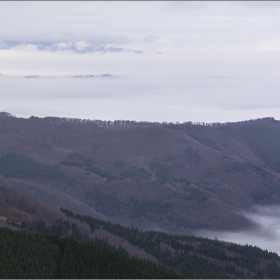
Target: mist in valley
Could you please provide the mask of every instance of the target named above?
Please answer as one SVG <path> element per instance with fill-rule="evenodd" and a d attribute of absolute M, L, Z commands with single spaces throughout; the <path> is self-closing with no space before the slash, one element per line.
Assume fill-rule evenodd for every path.
<path fill-rule="evenodd" d="M 196 236 L 206 237 L 212 239 L 216 239 L 222 241 L 231 242 L 243 245 L 249 245 L 256 246 L 260 248 L 269 252 L 274 252 L 280 255 L 280 205 L 270 205 L 263 206 L 259 205 L 255 205 L 251 210 L 247 212 L 243 212 L 243 215 L 255 225 L 249 229 L 237 231 L 214 231 L 204 230 L 196 231 L 192 233 Z"/>

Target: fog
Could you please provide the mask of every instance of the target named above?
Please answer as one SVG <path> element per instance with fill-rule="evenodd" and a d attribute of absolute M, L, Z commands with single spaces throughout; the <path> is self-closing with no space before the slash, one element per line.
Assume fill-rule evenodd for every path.
<path fill-rule="evenodd" d="M 33 115 L 41 117 L 48 116 L 67 117 L 87 119 L 93 119 L 112 120 L 121 119 L 143 121 L 175 122 L 196 121 L 216 122 L 237 121 L 262 117 L 274 117 L 280 120 L 280 100 L 277 90 L 278 81 L 271 81 L 275 85 L 264 95 L 264 81 L 250 80 L 245 80 L 241 77 L 206 75 L 193 75 L 187 77 L 183 75 L 169 75 L 163 73 L 152 75 L 114 75 L 110 77 L 95 76 L 105 73 L 87 72 L 94 77 L 81 77 L 40 75 L 36 76 L 0 76 L 1 98 L 0 110 L 8 112 L 20 117 L 29 117 Z"/>
<path fill-rule="evenodd" d="M 243 245 L 247 245 L 246 244 L 259 247 L 264 250 L 271 252 L 275 252 L 280 255 L 280 205 L 265 206 L 261 206 L 257 205 L 252 208 L 250 212 L 244 212 L 243 215 L 252 221 L 255 225 L 252 229 L 241 231 L 231 232 L 233 231 L 198 231 L 194 233 L 195 235 L 205 237 L 231 242 Z"/>
<path fill-rule="evenodd" d="M 187 121 L 220 122 L 245 120 L 266 117 L 280 118 L 279 75 L 280 41 L 279 37 L 280 3 L 267 1 L 262 3 L 231 1 L 220 2 L 190 1 L 179 1 L 91 2 L 0 2 L 0 17 L 4 27 L 0 31 L 0 111 L 7 111 L 19 117 L 40 116 L 54 116 L 109 120 L 122 119 L 152 121 L 182 122 Z M 70 77 L 77 75 L 98 75 L 107 73 L 112 74 L 112 79 L 74 79 Z M 38 76 L 26 80 L 27 76 Z"/>

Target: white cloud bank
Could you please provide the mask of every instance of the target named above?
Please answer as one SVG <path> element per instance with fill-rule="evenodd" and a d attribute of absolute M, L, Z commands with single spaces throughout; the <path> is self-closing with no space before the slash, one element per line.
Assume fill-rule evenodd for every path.
<path fill-rule="evenodd" d="M 231 232 L 227 231 L 218 232 L 212 231 L 206 231 L 196 232 L 196 235 L 226 241 L 244 245 L 248 244 L 249 245 L 256 246 L 264 250 L 268 250 L 270 252 L 275 252 L 280 256 L 280 205 L 265 206 L 261 206 L 257 205 L 249 212 L 245 212 L 244 216 L 252 221 L 256 226 L 256 227 L 250 230 L 242 231 Z"/>
<path fill-rule="evenodd" d="M 280 68 L 280 36 L 278 30 L 280 19 L 280 5 L 273 2 L 267 2 L 255 5 L 248 2 L 105 2 L 0 2 L 0 17 L 4 27 L 0 31 L 0 93 L 1 101 L 0 110 L 5 110 L 19 116 L 41 115 L 54 115 L 85 118 L 116 119 L 120 118 L 156 121 L 198 121 L 213 122 L 233 121 L 271 116 L 280 119 L 280 98 L 278 93 Z M 98 75 L 105 73 L 113 74 L 114 79 L 102 81 L 36 79 L 25 81 L 11 77 L 36 75 L 40 77 L 47 76 L 60 77 L 80 75 Z M 24 96 L 24 102 L 17 103 Z"/>

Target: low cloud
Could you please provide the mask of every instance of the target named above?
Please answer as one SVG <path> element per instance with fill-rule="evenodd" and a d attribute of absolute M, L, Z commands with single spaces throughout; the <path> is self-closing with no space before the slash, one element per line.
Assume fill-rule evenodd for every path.
<path fill-rule="evenodd" d="M 243 245 L 247 245 L 246 244 L 259 247 L 264 250 L 268 250 L 270 252 L 275 252 L 280 255 L 280 206 L 278 205 L 264 206 L 256 205 L 249 211 L 242 214 L 255 225 L 252 229 L 241 231 L 197 231 L 194 235 L 231 242 Z"/>
<path fill-rule="evenodd" d="M 0 73 L 5 76 L 33 77 L 13 81 L 1 76 L 1 105 L 4 110 L 17 114 L 22 111 L 26 115 L 73 115 L 88 118 L 118 119 L 119 118 L 158 121 L 194 121 L 213 122 L 236 121 L 270 116 L 280 119 L 279 74 L 279 66 L 278 59 L 280 47 L 277 25 L 279 21 L 278 8 L 267 9 L 266 16 L 258 16 L 263 12 L 263 8 L 245 9 L 243 3 L 219 2 L 82 2 L 34 2 L 0 2 L 0 17 L 5 27 L 0 30 Z M 103 73 L 111 73 L 114 79 L 79 79 L 72 76 L 87 77 L 99 75 Z M 74 103 L 71 99 L 80 97 L 80 109 L 73 110 Z M 113 109 L 105 111 L 101 108 L 110 104 Z M 16 101 L 24 95 L 25 104 Z M 68 77 L 69 81 L 62 80 L 58 77 Z M 56 104 L 57 98 L 61 98 L 60 105 Z M 277 15 L 269 15 L 274 10 Z"/>
<path fill-rule="evenodd" d="M 143 52 L 142 50 L 135 50 L 121 47 L 108 45 L 98 44 L 92 44 L 88 42 L 84 41 L 79 41 L 75 42 L 65 42 L 43 43 L 33 43 L 11 42 L 0 42 L 0 49 L 5 49 L 22 48 L 32 46 L 37 49 L 41 51 L 49 51 L 53 52 L 62 51 L 71 51 L 75 53 L 79 53 L 81 54 L 86 53 L 99 52 L 108 53 L 123 52 L 121 51 L 128 52 L 133 52 L 139 54 Z"/>
<path fill-rule="evenodd" d="M 25 76 L 23 77 L 29 79 L 32 78 L 39 78 L 39 76 L 35 75 L 28 75 L 30 76 Z"/>

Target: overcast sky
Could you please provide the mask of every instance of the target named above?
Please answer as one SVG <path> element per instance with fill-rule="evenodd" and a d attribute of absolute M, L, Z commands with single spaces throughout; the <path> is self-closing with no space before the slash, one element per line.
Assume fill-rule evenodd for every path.
<path fill-rule="evenodd" d="M 0 83 L 0 111 L 7 111 L 17 116 L 28 117 L 32 115 L 41 116 L 54 116 L 110 120 L 120 119 L 177 122 L 192 121 L 215 122 L 235 121 L 267 117 L 274 117 L 280 120 L 280 70 L 280 2 L 274 1 L 236 1 L 221 1 L 209 2 L 205 1 L 153 2 L 126 1 L 122 2 L 94 1 L 79 2 L 71 1 L 60 2 L 54 1 L 6 2 L 0 1 L 0 8 Z M 113 77 L 99 77 L 108 73 Z M 72 77 L 83 75 L 86 77 Z"/>

